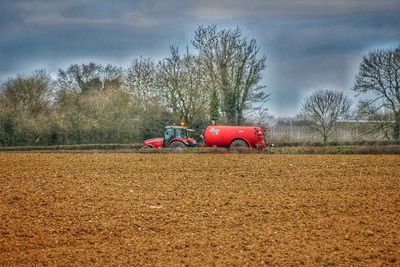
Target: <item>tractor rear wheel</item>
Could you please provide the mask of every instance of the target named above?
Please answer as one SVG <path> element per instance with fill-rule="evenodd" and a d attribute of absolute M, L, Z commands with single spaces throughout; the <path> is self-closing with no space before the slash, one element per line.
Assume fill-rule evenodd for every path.
<path fill-rule="evenodd" d="M 236 139 L 238 140 L 235 140 L 230 144 L 230 148 L 248 147 L 248 145 L 245 141 L 241 139 Z"/>
<path fill-rule="evenodd" d="M 173 142 L 169 144 L 169 148 L 178 149 L 176 150 L 181 150 L 187 146 L 182 142 L 178 141 L 173 141 Z"/>

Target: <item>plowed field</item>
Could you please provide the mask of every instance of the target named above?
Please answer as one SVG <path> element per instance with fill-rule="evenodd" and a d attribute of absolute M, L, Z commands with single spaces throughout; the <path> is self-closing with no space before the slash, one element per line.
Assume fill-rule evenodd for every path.
<path fill-rule="evenodd" d="M 0 265 L 22 266 L 27 265 L 90 265 L 163 266 L 292 265 L 400 265 L 400 156 L 309 155 L 181 154 L 78 154 L 0 153 Z"/>

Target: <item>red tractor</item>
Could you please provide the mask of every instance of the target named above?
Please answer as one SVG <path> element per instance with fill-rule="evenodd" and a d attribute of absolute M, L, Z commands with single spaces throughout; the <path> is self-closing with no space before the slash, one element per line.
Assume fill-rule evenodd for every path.
<path fill-rule="evenodd" d="M 164 148 L 168 147 L 171 148 L 175 148 L 194 147 L 197 143 L 195 139 L 191 137 L 191 133 L 195 131 L 184 126 L 165 126 L 164 138 L 155 138 L 144 140 L 144 147 L 149 148 Z"/>
<path fill-rule="evenodd" d="M 261 127 L 247 126 L 218 126 L 214 125 L 207 127 L 203 134 L 204 146 L 211 147 L 250 147 L 260 149 L 265 148 L 265 142 L 264 137 L 265 129 Z M 193 147 L 198 145 L 198 143 L 191 135 L 194 130 L 189 129 L 184 126 L 166 126 L 165 131 L 164 138 L 155 138 L 144 140 L 144 147 L 151 148 L 165 148 L 163 147 L 176 148 Z"/>

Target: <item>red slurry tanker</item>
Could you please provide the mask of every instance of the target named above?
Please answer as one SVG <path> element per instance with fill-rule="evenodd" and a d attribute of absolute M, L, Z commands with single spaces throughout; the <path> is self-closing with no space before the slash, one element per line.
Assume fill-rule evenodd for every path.
<path fill-rule="evenodd" d="M 213 125 L 206 128 L 203 135 L 204 146 L 211 147 L 215 146 L 218 147 L 249 147 L 261 149 L 265 148 L 264 134 L 265 129 L 261 127 L 249 126 L 219 126 Z M 194 131 L 184 126 L 166 126 L 165 131 L 164 138 L 155 138 L 144 140 L 144 147 L 151 148 L 162 148 L 166 147 L 171 148 L 181 148 L 198 146 L 198 142 L 190 135 Z"/>

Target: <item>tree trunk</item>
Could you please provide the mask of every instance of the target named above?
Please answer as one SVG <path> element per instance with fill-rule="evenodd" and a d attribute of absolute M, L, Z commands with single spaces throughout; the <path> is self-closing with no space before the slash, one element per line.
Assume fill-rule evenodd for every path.
<path fill-rule="evenodd" d="M 242 125 L 243 121 L 243 116 L 241 111 L 237 111 L 237 125 L 240 125 L 238 126 Z"/>
<path fill-rule="evenodd" d="M 324 145 L 326 145 L 328 140 L 328 136 L 327 135 L 323 135 L 323 141 Z"/>
<path fill-rule="evenodd" d="M 395 122 L 393 128 L 393 139 L 395 140 L 399 140 L 400 138 L 400 112 L 396 113 L 395 114 Z"/>

